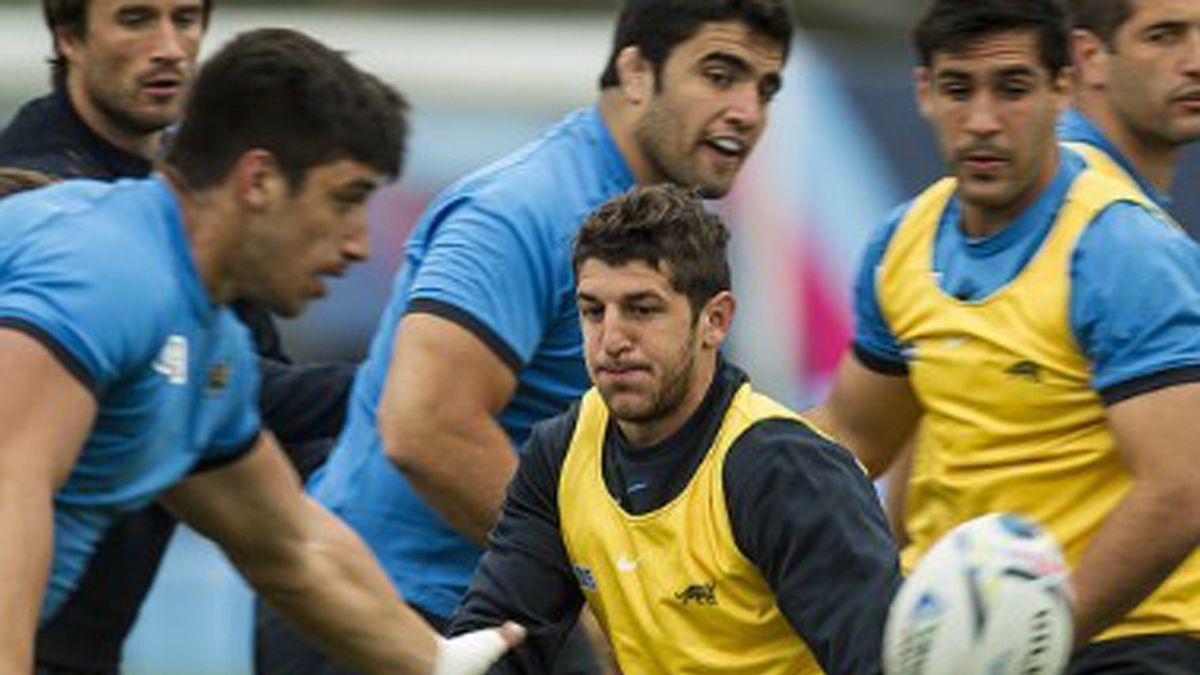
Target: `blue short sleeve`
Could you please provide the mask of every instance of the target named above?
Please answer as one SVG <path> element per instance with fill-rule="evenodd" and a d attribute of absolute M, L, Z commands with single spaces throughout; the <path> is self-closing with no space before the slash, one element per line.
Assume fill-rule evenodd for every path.
<path fill-rule="evenodd" d="M 1071 326 L 1081 348 L 1093 364 L 1093 384 L 1108 404 L 1181 381 L 1200 380 L 1200 248 L 1163 214 L 1133 203 L 1119 202 L 1102 211 L 1081 237 L 1072 262 Z"/>
<path fill-rule="evenodd" d="M 887 374 L 901 374 L 907 371 L 906 361 L 899 343 L 886 322 L 878 299 L 876 278 L 878 269 L 892 237 L 910 206 L 910 202 L 893 210 L 886 218 L 883 225 L 873 234 L 865 250 L 855 283 L 854 292 L 854 307 L 855 325 L 854 350 L 863 364 L 874 370 Z"/>
<path fill-rule="evenodd" d="M 131 260 L 143 259 L 153 253 L 140 250 L 137 242 L 126 242 L 120 254 L 114 255 L 112 246 L 96 246 L 97 237 L 85 242 L 63 227 L 55 227 L 0 241 L 0 325 L 21 330 L 42 341 L 86 387 L 98 394 L 120 377 L 125 364 L 153 355 L 156 346 L 135 317 L 154 305 L 155 283 L 144 276 L 145 267 L 126 264 Z"/>
<path fill-rule="evenodd" d="M 515 370 L 532 358 L 545 331 L 547 321 L 557 313 L 556 266 L 569 266 L 569 241 L 557 241 L 553 235 L 557 228 L 542 227 L 534 215 L 513 213 L 511 206 L 503 212 L 476 199 L 458 202 L 446 213 L 438 215 L 442 220 L 412 285 L 409 300 L 409 311 L 428 310 L 433 302 L 441 306 L 440 313 L 451 312 L 450 318 L 472 330 Z"/>

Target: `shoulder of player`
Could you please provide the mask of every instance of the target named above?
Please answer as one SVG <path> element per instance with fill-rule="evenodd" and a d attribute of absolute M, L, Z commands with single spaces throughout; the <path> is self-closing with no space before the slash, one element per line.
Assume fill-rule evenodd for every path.
<path fill-rule="evenodd" d="M 1078 240 L 1072 261 L 1073 274 L 1087 273 L 1088 269 L 1096 270 L 1103 277 L 1112 273 L 1113 266 L 1120 268 L 1138 268 L 1153 261 L 1176 260 L 1190 260 L 1200 253 L 1200 248 L 1167 214 L 1157 207 L 1132 201 L 1116 201 L 1103 208 L 1091 221 Z"/>
<path fill-rule="evenodd" d="M 461 210 L 475 210 L 492 220 L 517 224 L 524 228 L 556 233 L 566 227 L 573 232 L 577 221 L 589 212 L 605 197 L 602 170 L 586 153 L 580 140 L 556 129 L 501 159 L 470 174 L 456 182 L 440 195 L 434 208 L 442 213 L 441 219 Z"/>
<path fill-rule="evenodd" d="M 806 483 L 821 483 L 836 475 L 865 475 L 862 467 L 849 451 L 814 430 L 798 418 L 774 417 L 758 421 L 748 428 L 732 445 L 725 461 L 724 476 L 727 485 L 740 484 L 744 487 L 747 480 L 753 485 L 765 478 L 796 480 Z"/>

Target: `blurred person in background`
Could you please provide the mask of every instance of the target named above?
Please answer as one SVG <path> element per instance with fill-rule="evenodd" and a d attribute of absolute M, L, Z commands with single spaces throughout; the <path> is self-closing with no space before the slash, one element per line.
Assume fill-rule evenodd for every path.
<path fill-rule="evenodd" d="M 1068 3 L 1076 83 L 1073 107 L 1060 119 L 1059 138 L 1081 153 L 1095 168 L 1133 183 L 1165 210 L 1170 206 L 1169 193 L 1183 147 L 1200 138 L 1200 0 L 1072 0 Z"/>
<path fill-rule="evenodd" d="M 695 195 L 672 185 L 637 188 L 604 204 L 585 221 L 574 248 L 578 307 L 592 389 L 567 412 L 537 425 L 524 449 L 492 539 L 451 628 L 451 633 L 498 625 L 509 614 L 536 628 L 530 639 L 500 661 L 491 673 L 544 673 L 553 662 L 564 630 L 587 603 L 604 627 L 623 673 L 716 673 L 878 675 L 888 601 L 900 585 L 899 561 L 879 501 L 860 463 L 793 412 L 753 390 L 746 374 L 721 356 L 721 347 L 734 321 L 735 303 L 727 257 L 728 231 Z"/>
<path fill-rule="evenodd" d="M 53 40 L 52 92 L 25 104 L 0 136 L 0 164 L 36 170 L 57 178 L 91 178 L 110 180 L 148 176 L 154 160 L 161 154 L 168 127 L 178 122 L 196 70 L 197 55 L 212 9 L 212 0 L 43 0 L 43 12 Z M 117 673 L 123 648 L 176 525 L 172 516 L 154 504 L 141 513 L 132 514 L 112 528 L 77 591 L 54 620 L 41 628 L 38 639 L 38 663 L 48 672 Z M 293 365 L 284 352 L 273 319 L 265 307 L 239 298 L 233 305 L 238 317 L 252 329 L 262 374 L 260 401 L 266 426 L 274 432 L 303 476 L 311 472 L 326 456 L 343 421 L 354 366 L 344 363 Z"/>
<path fill-rule="evenodd" d="M 812 419 L 858 455 L 874 475 L 884 472 L 919 425 L 904 517 L 909 542 L 901 556 L 908 569 L 949 529 L 986 512 L 1017 512 L 1042 524 L 1061 542 L 1071 568 L 1077 649 L 1068 672 L 1075 675 L 1118 671 L 1168 675 L 1194 673 L 1200 658 L 1200 554 L 1200 465 L 1193 456 L 1200 423 L 1200 250 L 1136 185 L 1088 168 L 1086 159 L 1055 142 L 1056 125 L 1072 94 L 1066 22 L 1055 0 L 935 0 L 915 31 L 917 100 L 953 173 L 892 214 L 867 247 L 855 293 L 856 334 L 853 350 L 842 362 L 829 398 Z"/>
<path fill-rule="evenodd" d="M 452 641 L 441 639 L 399 598 L 375 558 L 350 529 L 307 497 L 271 434 L 262 429 L 256 401 L 258 374 L 248 333 L 225 304 L 246 296 L 289 316 L 325 292 L 322 279 L 367 256 L 366 200 L 384 179 L 398 176 L 407 127 L 405 104 L 398 94 L 323 45 L 295 31 L 265 29 L 240 35 L 216 55 L 200 73 L 176 142 L 154 177 L 111 184 L 76 180 L 6 198 L 0 207 L 0 331 L 0 510 L 0 674 L 28 675 L 34 667 L 35 627 L 61 611 L 110 525 L 160 496 L 179 516 L 216 541 L 252 585 L 332 650 L 369 673 L 477 673 L 521 635 L 517 626 Z M 314 126 L 330 130 L 325 135 L 306 134 Z"/>
<path fill-rule="evenodd" d="M 602 202 L 638 184 L 673 183 L 695 188 L 708 199 L 724 196 L 765 128 L 770 101 L 778 90 L 793 28 L 784 0 L 628 0 L 619 14 L 611 57 L 601 77 L 597 104 L 572 113 L 532 144 L 452 185 L 429 206 L 407 243 L 390 302 L 354 384 L 346 426 L 328 463 L 310 481 L 310 493 L 350 523 L 380 557 L 402 595 L 436 625 L 445 626 L 466 590 L 517 463 L 516 453 L 537 421 L 560 413 L 588 387 L 570 258 L 570 241 L 588 214 Z M 353 673 L 329 662 L 268 609 L 259 608 L 255 659 L 260 675 Z M 560 663 L 559 672 L 593 672 L 594 665 Z M 543 628 L 554 632 L 572 628 L 567 624 Z"/>

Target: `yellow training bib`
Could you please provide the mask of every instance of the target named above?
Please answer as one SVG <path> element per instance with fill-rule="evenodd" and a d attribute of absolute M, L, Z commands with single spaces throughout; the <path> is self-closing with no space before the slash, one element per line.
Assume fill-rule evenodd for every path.
<path fill-rule="evenodd" d="M 906 521 L 911 543 L 901 557 L 907 570 L 936 540 L 959 523 L 989 512 L 1010 512 L 1025 515 L 1049 528 L 1062 544 L 1073 567 L 1111 510 L 1128 491 L 1131 479 L 1119 459 L 1100 398 L 1091 386 L 1091 365 L 1076 343 L 1069 322 L 1071 260 L 1078 240 L 1091 221 L 1108 205 L 1123 200 L 1152 206 L 1135 186 L 1086 169 L 1075 179 L 1042 246 L 1013 280 L 985 299 L 961 302 L 942 291 L 933 270 L 934 246 L 941 217 L 957 186 L 951 178 L 939 182 L 916 199 L 895 234 L 876 276 L 878 298 L 886 320 L 897 340 L 910 352 L 910 381 L 924 409 L 909 487 Z M 1152 633 L 1200 633 L 1200 556 L 1194 555 L 1152 596 L 1100 639 Z"/>
<path fill-rule="evenodd" d="M 733 538 L 723 488 L 722 469 L 727 452 L 739 436 L 755 422 L 769 417 L 798 417 L 786 408 L 755 392 L 746 383 L 735 395 L 713 445 L 682 494 L 666 505 L 646 515 L 628 515 L 605 488 L 602 467 L 602 452 L 609 411 L 594 388 L 584 396 L 575 432 L 560 476 L 559 507 L 564 544 L 588 603 L 609 636 L 621 670 L 632 675 L 726 674 L 731 675 L 802 675 L 822 673 L 809 650 L 787 622 L 775 602 L 774 595 L 754 565 L 741 554 Z"/>

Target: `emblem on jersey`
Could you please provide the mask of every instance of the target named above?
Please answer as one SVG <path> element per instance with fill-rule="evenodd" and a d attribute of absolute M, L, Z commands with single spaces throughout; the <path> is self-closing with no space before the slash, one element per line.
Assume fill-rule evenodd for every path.
<path fill-rule="evenodd" d="M 636 571 L 639 565 L 638 560 L 627 555 L 620 555 L 616 561 L 616 568 L 622 572 L 629 572 Z"/>
<path fill-rule="evenodd" d="M 165 376 L 171 385 L 186 385 L 188 381 L 188 344 L 186 338 L 180 335 L 171 335 L 167 339 L 153 365 L 155 371 Z"/>
<path fill-rule="evenodd" d="M 1021 360 L 1010 366 L 1005 371 L 1008 375 L 1014 378 L 1023 379 L 1033 382 L 1042 382 L 1042 369 L 1038 364 L 1027 360 Z"/>
<path fill-rule="evenodd" d="M 718 604 L 715 592 L 715 582 L 711 582 L 706 584 L 692 584 L 680 591 L 675 593 L 675 598 L 681 602 L 685 606 L 693 603 L 697 605 L 714 606 Z"/>
<path fill-rule="evenodd" d="M 209 370 L 206 386 L 206 390 L 210 393 L 216 393 L 225 390 L 230 384 L 232 369 L 228 363 L 220 362 L 211 366 Z"/>
<path fill-rule="evenodd" d="M 580 564 L 573 564 L 572 569 L 580 586 L 584 590 L 596 591 L 598 587 L 596 580 L 591 570 L 587 566 Z"/>

